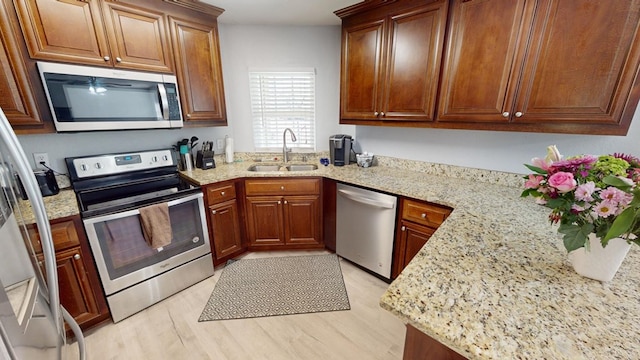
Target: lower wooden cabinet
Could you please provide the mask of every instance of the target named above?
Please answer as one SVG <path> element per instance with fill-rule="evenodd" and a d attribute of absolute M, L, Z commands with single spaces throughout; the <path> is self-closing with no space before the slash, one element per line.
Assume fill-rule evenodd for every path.
<path fill-rule="evenodd" d="M 213 238 L 212 240 L 215 260 L 220 260 L 243 250 L 241 236 L 239 220 L 238 205 L 236 199 L 211 206 L 209 208 L 211 231 Z"/>
<path fill-rule="evenodd" d="M 400 214 L 398 220 L 396 236 L 394 248 L 394 256 L 392 270 L 392 278 L 396 278 L 399 274 L 427 242 L 440 224 L 444 221 L 451 211 L 450 208 L 434 204 L 402 198 L 400 201 Z"/>
<path fill-rule="evenodd" d="M 228 259 L 245 251 L 246 247 L 242 241 L 243 237 L 241 223 L 241 212 L 240 205 L 237 200 L 237 191 L 236 182 L 230 181 L 208 185 L 204 189 L 208 211 L 208 224 L 210 235 L 211 246 L 215 265 L 221 264 Z"/>
<path fill-rule="evenodd" d="M 101 287 L 95 266 L 84 231 L 80 217 L 78 215 L 50 221 L 56 256 L 58 283 L 61 304 L 74 318 L 83 330 L 109 319 L 110 316 L 105 297 Z M 29 227 L 29 234 L 40 263 L 43 274 L 47 278 L 42 261 L 42 250 L 37 229 L 34 225 Z M 67 325 L 67 333 L 69 329 Z"/>
<path fill-rule="evenodd" d="M 440 360 L 466 360 L 466 358 L 417 329 L 411 325 L 407 325 L 407 329 L 406 333 L 403 360 L 429 359 Z"/>
<path fill-rule="evenodd" d="M 322 209 L 320 183 L 320 179 L 304 179 L 249 179 L 244 182 L 247 194 L 246 203 L 247 234 L 249 241 L 249 250 L 320 248 L 324 248 L 322 237 Z"/>

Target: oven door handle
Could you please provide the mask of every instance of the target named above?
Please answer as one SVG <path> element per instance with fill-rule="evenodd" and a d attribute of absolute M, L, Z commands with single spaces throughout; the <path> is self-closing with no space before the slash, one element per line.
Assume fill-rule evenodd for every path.
<path fill-rule="evenodd" d="M 84 224 L 91 224 L 99 222 L 106 221 L 131 216 L 139 214 L 139 209 L 134 209 L 123 212 L 121 212 L 84 219 Z M 167 202 L 168 206 L 170 207 L 194 200 L 198 200 L 198 201 L 203 208 L 204 204 L 202 198 L 203 200 L 203 192 L 199 192 L 188 196 L 178 198 Z"/>

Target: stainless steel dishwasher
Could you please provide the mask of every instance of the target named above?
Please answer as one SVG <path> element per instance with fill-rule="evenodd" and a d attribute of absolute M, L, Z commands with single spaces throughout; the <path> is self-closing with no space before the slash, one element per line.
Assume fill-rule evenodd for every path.
<path fill-rule="evenodd" d="M 342 184 L 337 184 L 337 191 L 336 251 L 338 255 L 359 265 L 387 279 L 391 278 L 391 271 L 396 213 L 397 197 Z"/>

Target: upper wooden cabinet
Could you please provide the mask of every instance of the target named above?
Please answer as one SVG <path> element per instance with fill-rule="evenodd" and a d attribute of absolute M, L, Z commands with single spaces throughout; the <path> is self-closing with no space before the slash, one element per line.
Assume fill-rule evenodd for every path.
<path fill-rule="evenodd" d="M 213 125 L 222 126 L 227 125 L 223 83 L 217 28 L 217 23 L 204 24 L 170 17 L 171 36 L 176 55 L 176 70 L 179 84 L 181 103 L 185 124 L 192 126 L 209 126 Z"/>
<path fill-rule="evenodd" d="M 36 101 L 24 60 L 19 49 L 19 42 L 21 41 L 11 27 L 10 11 L 3 2 L 0 2 L 0 106 L 13 127 L 28 126 L 42 126 L 43 123 L 37 108 Z"/>
<path fill-rule="evenodd" d="M 610 1 L 506 0 L 474 1 L 454 0 L 451 9 L 451 20 L 444 63 L 437 120 L 446 122 L 497 123 L 509 124 L 508 130 L 602 134 L 625 134 L 638 101 L 638 95 L 632 95 L 640 54 L 637 31 L 640 17 L 640 1 Z"/>
<path fill-rule="evenodd" d="M 447 13 L 447 1 L 438 1 L 425 4 L 420 5 L 392 4 L 379 9 L 369 10 L 354 15 L 353 11 L 337 12 L 338 16 L 343 17 L 341 80 L 341 123 L 354 124 L 369 124 L 373 121 L 401 120 L 406 121 L 432 121 L 434 117 L 438 80 Z"/>
<path fill-rule="evenodd" d="M 139 8 L 107 0 L 62 1 L 58 0 L 28 0 L 22 1 L 14 0 L 31 58 L 37 59 L 79 63 L 90 65 L 109 66 L 158 72 L 173 72 L 171 48 L 167 34 L 167 25 L 163 13 Z"/>

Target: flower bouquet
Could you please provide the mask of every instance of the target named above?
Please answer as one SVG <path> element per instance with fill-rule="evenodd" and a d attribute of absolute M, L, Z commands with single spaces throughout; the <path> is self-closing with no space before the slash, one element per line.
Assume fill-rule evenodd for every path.
<path fill-rule="evenodd" d="M 548 146 L 546 159 L 533 158 L 532 165 L 524 165 L 534 173 L 527 176 L 522 197 L 533 196 L 541 204 L 552 209 L 549 219 L 553 223 L 560 223 L 558 231 L 563 234 L 564 245 L 568 252 L 584 247 L 589 251 L 589 234 L 595 234 L 604 248 L 612 238 L 622 238 L 629 242 L 640 245 L 640 163 L 640 159 L 634 156 L 616 153 L 602 156 L 582 155 L 570 157 L 563 159 L 555 146 Z"/>

